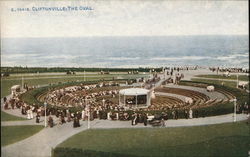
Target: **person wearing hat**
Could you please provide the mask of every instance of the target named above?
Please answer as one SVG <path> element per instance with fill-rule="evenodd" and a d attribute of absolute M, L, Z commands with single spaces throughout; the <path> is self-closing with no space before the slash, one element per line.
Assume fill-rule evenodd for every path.
<path fill-rule="evenodd" d="M 48 121 L 49 127 L 52 128 L 53 126 L 53 118 L 50 116 L 49 115 Z"/>
<path fill-rule="evenodd" d="M 40 121 L 40 116 L 37 112 L 36 119 L 36 123 L 39 123 Z"/>

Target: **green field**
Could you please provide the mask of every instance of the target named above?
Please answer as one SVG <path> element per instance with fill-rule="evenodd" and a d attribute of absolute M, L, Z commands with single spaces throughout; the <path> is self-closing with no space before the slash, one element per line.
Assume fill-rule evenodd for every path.
<path fill-rule="evenodd" d="M 220 79 L 233 80 L 237 80 L 237 75 L 232 75 L 228 77 L 221 75 L 196 75 L 196 77 L 209 78 Z M 240 81 L 249 81 L 249 76 L 245 75 L 239 75 L 238 78 Z"/>
<path fill-rule="evenodd" d="M 250 126 L 245 123 L 247 122 L 238 122 L 236 123 L 230 123 L 213 125 L 189 127 L 165 128 L 129 129 L 100 129 L 84 131 L 78 134 L 73 136 L 59 145 L 58 148 L 76 148 L 86 150 L 93 150 L 103 152 L 109 152 L 125 154 L 129 155 L 158 157 L 177 156 L 181 156 L 185 157 L 192 156 L 203 156 L 201 157 L 210 156 L 247 156 L 247 154 L 250 149 Z"/>
<path fill-rule="evenodd" d="M 26 119 L 21 117 L 17 117 L 9 114 L 5 112 L 1 111 L 1 121 L 15 121 L 24 120 L 28 120 Z"/>
<path fill-rule="evenodd" d="M 222 85 L 222 81 L 224 85 L 224 86 L 233 87 L 231 88 L 236 88 L 237 86 L 237 82 L 233 81 L 229 81 L 217 80 L 213 80 L 203 79 L 193 78 L 190 80 L 199 82 L 208 83 Z M 245 87 L 248 89 L 249 89 L 249 84 Z"/>
<path fill-rule="evenodd" d="M 52 75 L 45 77 L 44 76 L 40 77 L 30 78 L 30 76 L 28 76 L 24 77 L 24 83 L 26 83 L 30 86 L 42 85 L 53 84 L 60 82 L 64 82 L 81 81 L 87 81 L 104 79 L 107 80 L 112 80 L 114 76 L 115 77 L 122 77 L 126 79 L 131 79 L 148 76 L 146 75 L 140 75 L 142 74 L 136 75 L 123 75 L 125 74 L 117 75 L 90 75 L 84 79 L 83 75 L 71 75 L 69 76 L 65 75 L 59 76 L 55 74 L 56 75 Z M 1 80 L 1 98 L 10 94 L 10 90 L 11 86 L 18 84 L 20 85 L 22 84 L 22 80 L 21 76 L 17 77 L 13 77 L 9 76 L 11 77 L 7 77 Z M 26 78 L 28 77 L 29 79 Z"/>
<path fill-rule="evenodd" d="M 29 125 L 25 126 L 1 126 L 1 145 L 4 146 L 20 141 L 33 135 L 38 132 L 44 128 L 43 126 L 36 126 Z"/>

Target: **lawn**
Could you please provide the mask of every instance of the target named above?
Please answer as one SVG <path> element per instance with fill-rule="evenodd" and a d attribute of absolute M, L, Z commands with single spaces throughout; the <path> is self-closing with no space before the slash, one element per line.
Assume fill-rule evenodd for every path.
<path fill-rule="evenodd" d="M 9 114 L 5 112 L 1 111 L 1 121 L 15 121 L 24 120 L 28 120 L 26 119 L 21 117 L 17 117 Z"/>
<path fill-rule="evenodd" d="M 190 80 L 194 81 L 208 83 L 222 85 L 223 82 L 224 86 L 233 87 L 231 88 L 236 88 L 237 86 L 237 82 L 233 81 L 229 81 L 217 80 L 213 80 L 203 79 L 193 78 Z M 246 87 L 246 89 L 250 90 L 249 89 L 249 84 L 247 84 Z"/>
<path fill-rule="evenodd" d="M 30 78 L 28 79 L 24 77 L 24 83 L 27 83 L 29 86 L 38 85 L 54 84 L 59 82 L 63 82 L 82 81 L 87 81 L 104 79 L 106 80 L 110 80 L 114 77 L 122 77 L 125 79 L 132 79 L 141 77 L 145 77 L 148 75 L 123 75 L 125 74 L 117 75 L 90 75 L 84 79 L 83 75 L 71 75 L 69 76 L 65 75 L 59 76 L 56 74 L 54 75 L 50 75 L 46 77 L 43 76 L 41 77 Z M 1 80 L 1 98 L 10 94 L 10 90 L 11 86 L 18 84 L 21 85 L 22 81 L 22 80 L 21 76 L 17 77 L 11 77 L 11 76 Z"/>
<path fill-rule="evenodd" d="M 15 143 L 16 142 L 20 141 L 33 135 L 38 132 L 44 128 L 43 126 L 35 126 L 30 125 L 26 126 L 1 126 L 1 145 L 4 146 Z"/>
<path fill-rule="evenodd" d="M 230 79 L 233 80 L 237 80 L 237 75 L 231 75 L 228 77 L 224 76 L 220 74 L 218 75 L 196 75 L 196 77 L 210 78 L 221 79 L 228 79 L 226 80 Z M 249 76 L 245 75 L 239 75 L 238 78 L 240 81 L 249 81 Z"/>
<path fill-rule="evenodd" d="M 57 149 L 64 148 L 73 148 L 103 152 L 121 153 L 124 156 L 136 155 L 135 156 L 165 157 L 170 156 L 181 156 L 185 157 L 192 156 L 200 156 L 204 157 L 209 156 L 247 156 L 250 146 L 250 127 L 244 122 L 238 122 L 236 123 L 229 123 L 205 126 L 186 127 L 168 128 L 122 129 L 100 129 L 84 131 L 78 134 L 73 136 L 59 145 Z"/>
<path fill-rule="evenodd" d="M 236 88 L 237 84 L 237 83 L 233 81 L 229 81 L 217 80 L 211 80 L 203 79 L 193 78 L 190 80 L 203 83 L 208 83 L 209 85 L 209 83 L 213 84 L 222 85 L 222 81 L 224 84 L 224 86 L 233 87 L 231 88 Z"/>

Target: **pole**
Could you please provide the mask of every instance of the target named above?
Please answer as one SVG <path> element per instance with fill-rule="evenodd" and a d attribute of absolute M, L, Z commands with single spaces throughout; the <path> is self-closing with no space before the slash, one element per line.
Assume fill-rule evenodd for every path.
<path fill-rule="evenodd" d="M 88 105 L 88 129 L 90 129 L 90 105 Z"/>
<path fill-rule="evenodd" d="M 45 123 L 45 128 L 47 125 L 47 120 L 46 109 L 47 103 L 46 102 L 44 103 L 45 109 L 45 121 L 44 119 Z"/>
<path fill-rule="evenodd" d="M 237 99 L 235 97 L 234 102 L 234 122 L 236 122 L 236 106 L 237 102 L 236 104 Z"/>
<path fill-rule="evenodd" d="M 119 94 L 119 105 L 121 105 L 120 98 L 120 91 Z"/>

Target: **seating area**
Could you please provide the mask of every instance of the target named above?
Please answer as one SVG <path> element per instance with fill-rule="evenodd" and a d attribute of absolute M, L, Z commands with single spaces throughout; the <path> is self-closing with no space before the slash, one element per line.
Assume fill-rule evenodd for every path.
<path fill-rule="evenodd" d="M 194 101 L 194 103 L 200 102 L 198 103 L 203 103 L 209 100 L 209 97 L 206 95 L 202 93 L 195 91 L 185 89 L 177 88 L 173 88 L 166 87 L 162 88 L 158 88 L 154 90 L 157 92 L 161 92 L 174 94 L 181 95 L 192 98 Z"/>
<path fill-rule="evenodd" d="M 163 110 L 169 109 L 180 108 L 184 106 L 186 104 L 183 101 L 177 98 L 168 96 L 156 96 L 156 98 L 154 99 L 152 99 L 151 106 L 148 108 L 152 109 Z"/>
<path fill-rule="evenodd" d="M 47 102 L 50 104 L 61 107 L 77 107 L 86 108 L 86 104 L 90 104 L 94 110 L 101 108 L 108 111 L 110 110 L 116 109 L 119 111 L 124 111 L 124 108 L 119 107 L 119 98 L 118 94 L 120 90 L 128 87 L 124 86 L 114 85 L 104 85 L 93 84 L 89 85 L 84 85 L 65 87 L 60 89 L 56 89 L 48 93 L 44 93 L 37 96 L 37 99 L 41 101 L 45 101 L 45 99 L 48 95 Z M 187 89 L 171 87 L 164 87 L 160 86 L 162 87 L 154 88 L 155 92 L 159 92 L 179 95 L 185 97 L 185 99 L 169 95 L 158 95 L 153 99 L 151 99 L 151 105 L 143 110 L 148 111 L 160 111 L 186 109 L 197 109 L 212 106 L 220 103 L 224 103 L 234 98 L 233 94 L 231 92 L 221 88 L 215 88 L 215 91 L 225 95 L 225 99 L 214 98 L 212 99 L 207 95 L 203 93 L 196 90 Z M 187 86 L 193 86 L 202 88 L 206 88 L 208 84 L 198 83 L 192 83 Z M 191 99 L 191 102 L 187 102 L 186 98 Z"/>
<path fill-rule="evenodd" d="M 56 106 L 67 106 L 65 107 L 82 106 L 84 102 L 85 104 L 85 99 L 88 99 L 88 101 L 94 101 L 99 97 L 105 96 L 110 95 L 108 96 L 115 97 L 115 95 L 117 95 L 119 89 L 127 88 L 125 87 L 121 87 L 116 84 L 115 85 L 112 84 L 103 86 L 97 85 L 79 86 L 75 86 L 63 88 L 48 92 L 49 93 L 41 93 L 43 94 L 37 96 L 38 100 L 44 102 L 48 95 L 47 102 Z"/>
<path fill-rule="evenodd" d="M 221 88 L 215 88 L 215 91 L 219 92 L 220 93 L 221 93 L 227 97 L 227 100 L 222 100 L 224 101 L 228 101 L 234 99 L 235 97 L 231 92 Z M 193 83 L 189 82 L 190 85 L 195 87 L 206 88 L 207 88 L 207 84 L 198 83 L 200 84 L 196 83 Z"/>
<path fill-rule="evenodd" d="M 229 91 L 222 89 L 215 89 L 215 91 L 219 92 L 226 96 L 228 100 L 231 100 L 235 98 L 235 96 L 231 93 Z"/>

